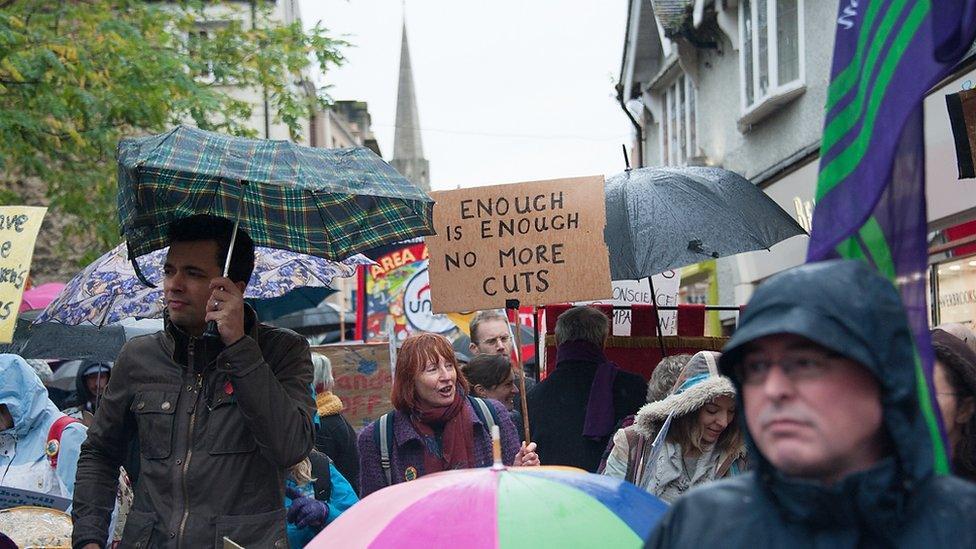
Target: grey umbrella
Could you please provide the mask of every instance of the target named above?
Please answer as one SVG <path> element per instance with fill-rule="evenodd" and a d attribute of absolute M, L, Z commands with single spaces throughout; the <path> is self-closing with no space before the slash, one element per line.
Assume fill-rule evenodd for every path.
<path fill-rule="evenodd" d="M 738 174 L 719 168 L 698 167 L 670 168 L 636 168 L 609 178 L 605 184 L 607 224 L 604 237 L 609 249 L 611 276 L 614 280 L 639 279 L 708 259 L 728 256 L 747 251 L 766 249 L 787 238 L 807 233 L 794 219 L 756 186 Z"/>
<path fill-rule="evenodd" d="M 89 325 L 72 326 L 55 322 L 43 322 L 31 324 L 29 318 L 19 318 L 17 324 L 12 343 L 0 345 L 0 352 L 17 354 L 26 359 L 67 360 L 76 360 L 85 359 L 103 361 L 114 361 L 125 342 L 135 336 L 151 333 L 162 329 L 162 320 L 128 320 L 123 324 L 114 324 L 100 328 Z"/>
<path fill-rule="evenodd" d="M 296 311 L 268 321 L 272 325 L 293 330 L 303 334 L 312 334 L 326 331 L 331 327 L 338 327 L 341 323 L 351 327 L 357 322 L 354 314 L 341 312 L 336 306 L 330 303 L 322 303 L 317 306 Z"/>

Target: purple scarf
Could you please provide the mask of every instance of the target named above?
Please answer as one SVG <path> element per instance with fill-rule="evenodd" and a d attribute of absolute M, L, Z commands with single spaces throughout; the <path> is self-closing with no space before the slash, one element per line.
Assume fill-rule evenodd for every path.
<path fill-rule="evenodd" d="M 615 426 L 613 386 L 618 367 L 607 359 L 601 347 L 589 342 L 580 340 L 572 340 L 558 346 L 556 360 L 557 366 L 564 361 L 571 361 L 592 362 L 598 364 L 590 390 L 587 406 L 586 415 L 582 433 L 586 437 L 598 439 L 611 435 Z"/>

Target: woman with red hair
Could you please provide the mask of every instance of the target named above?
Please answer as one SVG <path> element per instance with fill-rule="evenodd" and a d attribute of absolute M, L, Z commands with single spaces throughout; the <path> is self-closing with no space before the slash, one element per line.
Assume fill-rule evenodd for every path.
<path fill-rule="evenodd" d="M 391 398 L 394 410 L 365 428 L 359 435 L 358 442 L 360 457 L 360 493 L 362 497 L 391 484 L 413 480 L 423 475 L 446 470 L 490 466 L 493 460 L 490 424 L 500 427 L 503 462 L 507 465 L 530 466 L 539 465 L 534 443 L 519 445 L 517 432 L 504 405 L 496 401 L 469 396 L 469 385 L 460 373 L 453 349 L 446 338 L 437 334 L 423 333 L 407 338 L 398 352 Z"/>

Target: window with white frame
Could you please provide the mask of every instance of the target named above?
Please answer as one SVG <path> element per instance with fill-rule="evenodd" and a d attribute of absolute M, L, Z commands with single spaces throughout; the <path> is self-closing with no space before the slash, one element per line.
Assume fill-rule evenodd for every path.
<path fill-rule="evenodd" d="M 661 96 L 663 117 L 660 124 L 661 160 L 663 165 L 676 166 L 686 164 L 690 158 L 697 156 L 696 105 L 696 93 L 692 81 L 681 73 L 672 83 L 665 87 Z"/>
<path fill-rule="evenodd" d="M 739 16 L 741 39 L 740 58 L 742 81 L 742 96 L 744 110 L 748 111 L 772 98 L 791 92 L 803 86 L 803 21 L 802 16 L 803 0 L 741 0 Z"/>
<path fill-rule="evenodd" d="M 193 60 L 200 63 L 195 75 L 203 79 L 210 79 L 213 77 L 212 70 L 212 65 L 210 61 L 204 58 L 205 54 L 206 44 L 210 39 L 209 29 L 198 27 L 188 31 L 187 42 L 188 53 Z"/>
<path fill-rule="evenodd" d="M 212 61 L 207 58 L 210 42 L 213 38 L 216 32 L 228 26 L 228 21 L 209 21 L 196 24 L 188 33 L 186 45 L 189 56 L 200 64 L 197 67 L 195 76 L 204 81 L 215 81 L 214 67 Z"/>

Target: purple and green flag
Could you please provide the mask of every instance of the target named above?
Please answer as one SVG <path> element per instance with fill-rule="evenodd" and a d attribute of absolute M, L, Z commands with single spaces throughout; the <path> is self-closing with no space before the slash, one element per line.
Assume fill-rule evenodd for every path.
<path fill-rule="evenodd" d="M 827 98 L 813 228 L 807 258 L 809 262 L 835 257 L 864 259 L 898 285 L 916 339 L 916 369 L 920 405 L 932 436 L 936 472 L 949 472 L 942 427 L 932 399 L 932 352 L 926 311 L 927 233 L 922 102 L 929 90 L 949 73 L 964 56 L 976 36 L 976 0 L 840 0 L 831 77 Z"/>

